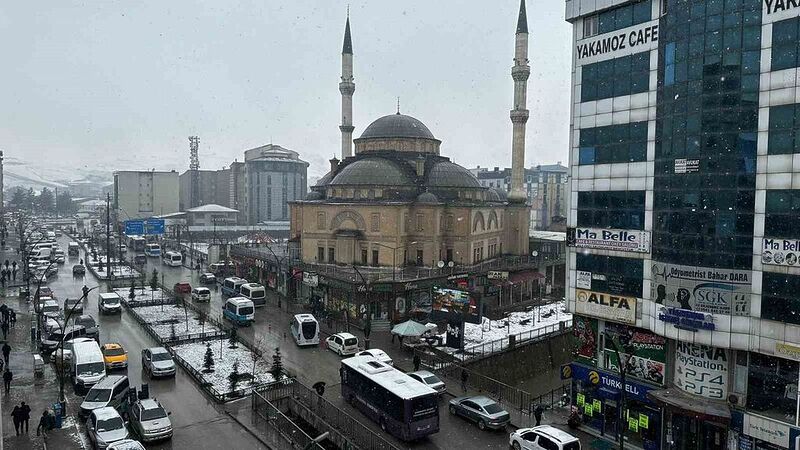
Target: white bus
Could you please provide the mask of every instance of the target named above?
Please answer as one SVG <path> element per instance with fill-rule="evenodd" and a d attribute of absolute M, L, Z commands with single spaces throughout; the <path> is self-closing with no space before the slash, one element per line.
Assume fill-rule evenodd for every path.
<path fill-rule="evenodd" d="M 241 286 L 247 283 L 247 281 L 241 278 L 237 277 L 228 277 L 223 280 L 222 287 L 222 291 L 223 295 L 231 296 L 235 296 L 239 294 Z"/>
<path fill-rule="evenodd" d="M 163 263 L 169 266 L 178 267 L 182 266 L 182 256 L 179 252 L 169 251 L 164 254 L 163 259 Z"/>
<path fill-rule="evenodd" d="M 412 441 L 439 431 L 439 418 L 438 395 L 433 389 L 398 370 L 369 356 L 356 356 L 342 360 L 340 370 L 342 395 L 347 402 L 357 407 L 361 412 L 380 425 L 383 430 L 404 441 Z"/>
<path fill-rule="evenodd" d="M 298 314 L 293 317 L 290 327 L 292 335 L 298 346 L 317 345 L 319 344 L 319 324 L 312 314 Z"/>
<path fill-rule="evenodd" d="M 247 284 L 242 284 L 239 288 L 240 295 L 251 300 L 256 307 L 266 305 L 266 301 L 265 290 L 264 286 L 257 283 L 245 283 Z"/>
<path fill-rule="evenodd" d="M 161 248 L 159 244 L 153 243 L 149 243 L 151 244 L 147 244 L 144 251 L 146 256 L 153 257 L 157 257 L 161 256 Z"/>

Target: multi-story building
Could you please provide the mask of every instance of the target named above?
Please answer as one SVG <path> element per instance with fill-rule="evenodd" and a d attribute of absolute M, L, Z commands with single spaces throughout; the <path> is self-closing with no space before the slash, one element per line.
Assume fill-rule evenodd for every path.
<path fill-rule="evenodd" d="M 229 196 L 226 206 L 237 210 L 239 215 L 238 222 L 242 224 L 247 223 L 247 216 L 246 189 L 245 163 L 234 160 L 229 167 L 229 186 L 228 190 Z"/>
<path fill-rule="evenodd" d="M 568 176 L 568 168 L 559 163 L 555 164 L 535 166 L 529 169 L 525 169 L 524 178 L 524 189 L 527 195 L 527 201 L 531 208 L 531 219 L 530 224 L 531 230 L 547 230 L 557 224 L 563 223 L 562 218 L 566 218 L 567 208 Z M 470 170 L 478 179 L 482 186 L 490 188 L 498 188 L 510 193 L 511 185 L 511 168 L 501 169 L 495 166 L 492 170 L 478 166 Z"/>
<path fill-rule="evenodd" d="M 225 206 L 229 206 L 231 185 L 230 181 L 231 175 L 230 169 L 221 169 L 219 170 L 198 170 L 199 182 L 199 195 L 197 199 L 192 199 L 192 182 L 193 170 L 187 170 L 179 176 L 180 194 L 180 199 L 179 203 L 181 212 L 198 205 L 215 204 Z"/>
<path fill-rule="evenodd" d="M 114 173 L 113 195 L 115 200 L 114 207 L 118 221 L 146 218 L 163 215 L 179 211 L 179 176 L 175 170 L 169 172 L 147 171 L 118 171 Z"/>
<path fill-rule="evenodd" d="M 566 0 L 566 17 L 573 25 L 571 171 L 567 297 L 582 342 L 570 371 L 576 389 L 573 397 L 590 428 L 612 437 L 624 433 L 627 444 L 647 448 L 704 449 L 741 448 L 796 448 L 800 346 L 800 226 L 800 142 L 798 56 L 800 52 L 800 4 L 794 1 L 728 0 Z M 620 354 L 627 362 L 628 384 L 623 387 L 618 373 Z"/>
<path fill-rule="evenodd" d="M 307 173 L 308 163 L 300 159 L 297 152 L 273 144 L 269 144 L 245 151 L 245 187 L 248 220 L 249 224 L 257 224 L 262 222 L 289 221 L 289 202 L 303 199 L 307 192 Z"/>

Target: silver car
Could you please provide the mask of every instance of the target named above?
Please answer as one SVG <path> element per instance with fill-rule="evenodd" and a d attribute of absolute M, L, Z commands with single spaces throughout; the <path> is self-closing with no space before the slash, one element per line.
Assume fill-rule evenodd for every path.
<path fill-rule="evenodd" d="M 101 449 L 106 449 L 112 443 L 128 438 L 128 431 L 122 418 L 116 410 L 112 407 L 104 407 L 92 411 L 87 422 L 87 433 L 96 448 Z"/>
<path fill-rule="evenodd" d="M 142 399 L 132 406 L 130 413 L 130 424 L 133 431 L 143 442 L 151 442 L 171 438 L 173 434 L 173 430 L 171 422 L 169 418 L 170 413 L 166 412 L 162 406 L 154 399 Z"/>
<path fill-rule="evenodd" d="M 142 368 L 153 377 L 164 376 L 174 376 L 176 372 L 176 366 L 169 352 L 164 347 L 155 347 L 142 350 Z"/>
<path fill-rule="evenodd" d="M 446 386 L 444 382 L 434 374 L 428 371 L 421 370 L 423 371 L 419 371 L 408 373 L 406 374 L 409 376 L 433 389 L 440 395 L 444 394 L 446 391 Z"/>
<path fill-rule="evenodd" d="M 493 429 L 503 429 L 510 421 L 510 414 L 493 400 L 485 396 L 474 396 L 470 397 L 460 397 L 450 400 L 449 405 L 449 413 L 464 417 L 478 424 L 479 429 L 483 430 L 488 428 Z"/>
<path fill-rule="evenodd" d="M 124 439 L 126 440 L 119 441 L 112 444 L 106 450 L 146 450 L 144 446 L 138 441 L 129 439 Z"/>

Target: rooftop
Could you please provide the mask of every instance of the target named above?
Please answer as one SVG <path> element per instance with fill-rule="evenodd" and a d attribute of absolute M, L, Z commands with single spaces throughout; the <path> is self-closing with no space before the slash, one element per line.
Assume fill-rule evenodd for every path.
<path fill-rule="evenodd" d="M 185 212 L 196 213 L 238 213 L 238 210 L 226 207 L 216 204 L 208 204 L 189 209 Z"/>

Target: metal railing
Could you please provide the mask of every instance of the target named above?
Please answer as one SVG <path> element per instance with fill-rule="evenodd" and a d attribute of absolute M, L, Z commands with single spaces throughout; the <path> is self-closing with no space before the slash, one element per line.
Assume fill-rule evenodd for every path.
<path fill-rule="evenodd" d="M 258 421 L 271 428 L 273 432 L 269 434 L 271 443 L 283 449 L 286 444 L 295 449 L 305 449 L 309 444 L 313 445 L 308 449 L 323 449 L 320 444 L 312 443 L 313 438 L 306 433 L 293 421 L 289 418 L 278 408 L 261 394 L 254 391 L 251 396 L 252 400 L 251 405 L 258 426 Z M 282 442 L 273 442 L 277 440 Z"/>
<path fill-rule="evenodd" d="M 457 353 L 453 356 L 463 361 L 475 359 L 491 355 L 505 350 L 510 347 L 512 340 L 515 346 L 524 344 L 528 344 L 566 333 L 571 332 L 573 325 L 572 318 L 551 325 L 515 334 L 502 338 L 464 348 L 462 352 Z"/>

